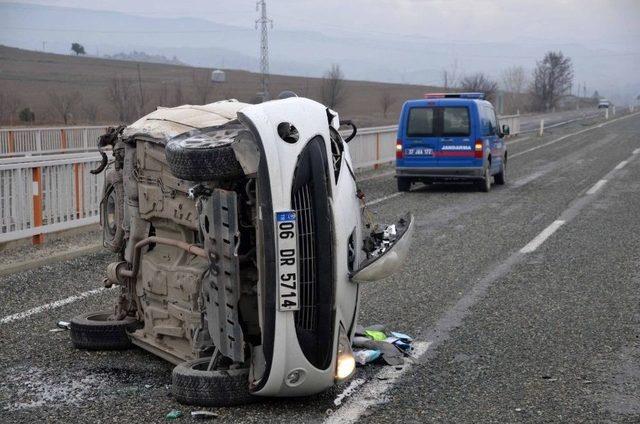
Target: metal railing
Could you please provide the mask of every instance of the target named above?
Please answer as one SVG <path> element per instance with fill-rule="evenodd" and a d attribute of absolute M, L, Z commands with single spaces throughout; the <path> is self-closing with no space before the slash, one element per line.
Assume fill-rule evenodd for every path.
<path fill-rule="evenodd" d="M 107 126 L 89 126 L 87 127 L 61 127 L 39 128 L 16 128 L 0 129 L 0 158 L 67 152 L 87 152 L 96 150 L 96 141 L 99 136 L 105 133 Z"/>
<path fill-rule="evenodd" d="M 64 133 L 73 144 L 67 144 L 67 153 L 20 157 L 0 158 L 0 243 L 29 237 L 33 237 L 34 244 L 42 242 L 44 234 L 99 222 L 99 209 L 101 200 L 104 174 L 92 175 L 88 171 L 97 167 L 101 159 L 97 152 L 73 153 L 73 149 L 82 150 L 86 145 L 90 151 L 105 127 L 74 128 L 66 128 Z M 348 145 L 354 169 L 374 167 L 395 161 L 397 125 L 360 129 L 357 135 Z M 43 132 L 37 137 L 33 135 L 20 135 L 26 140 L 40 140 L 40 152 L 56 153 L 55 142 L 43 142 Z M 500 117 L 501 121 L 517 131 L 519 127 L 518 115 L 509 117 Z M 3 134 L 16 130 L 2 130 Z M 21 146 L 29 146 L 26 141 Z M 90 134 L 89 129 L 97 131 Z M 0 148 L 6 147 L 0 142 Z"/>

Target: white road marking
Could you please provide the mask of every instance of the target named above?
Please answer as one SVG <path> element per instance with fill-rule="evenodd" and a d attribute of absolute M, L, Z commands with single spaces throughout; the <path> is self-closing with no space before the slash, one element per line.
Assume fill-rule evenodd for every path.
<path fill-rule="evenodd" d="M 371 206 L 396 197 L 400 196 L 404 194 L 403 192 L 398 192 L 390 195 L 385 196 L 381 198 L 376 199 L 366 203 L 367 206 Z"/>
<path fill-rule="evenodd" d="M 546 228 L 532 240 L 520 250 L 520 253 L 530 253 L 536 250 L 539 246 L 543 244 L 545 240 L 551 236 L 561 226 L 566 222 L 562 220 L 556 220 Z"/>
<path fill-rule="evenodd" d="M 519 138 L 514 140 L 504 142 L 508 146 L 510 146 L 519 142 L 524 141 L 532 138 L 530 137 L 532 136 L 526 136 L 528 137 Z"/>
<path fill-rule="evenodd" d="M 587 195 L 591 195 L 596 193 L 599 189 L 607 183 L 607 180 L 605 179 L 601 179 L 590 188 L 586 193 Z M 617 165 L 614 169 L 618 169 Z"/>
<path fill-rule="evenodd" d="M 619 170 L 625 167 L 628 162 L 629 161 L 625 160 L 621 162 L 613 169 L 618 170 Z"/>
<path fill-rule="evenodd" d="M 636 154 L 640 153 L 640 148 L 636 149 L 631 153 L 635 155 Z"/>
<path fill-rule="evenodd" d="M 106 290 L 106 288 L 100 288 L 88 291 L 63 299 L 50 303 L 33 308 L 26 311 L 3 317 L 0 321 L 0 324 L 4 324 L 23 319 L 35 314 L 43 312 L 47 310 L 54 309 L 83 299 Z"/>
<path fill-rule="evenodd" d="M 363 385 L 361 390 L 349 398 L 348 404 L 331 414 L 324 422 L 328 424 L 338 424 L 353 423 L 357 421 L 368 408 L 385 401 L 386 394 L 414 365 L 411 361 L 407 361 L 401 369 L 397 370 L 392 366 L 385 367 L 377 373 L 375 377 L 365 385 Z M 414 342 L 413 356 L 416 360 L 420 360 L 428 350 L 431 342 Z"/>

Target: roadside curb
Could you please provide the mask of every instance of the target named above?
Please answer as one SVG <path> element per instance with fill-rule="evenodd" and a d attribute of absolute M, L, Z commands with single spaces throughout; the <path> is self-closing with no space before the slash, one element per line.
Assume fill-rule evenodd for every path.
<path fill-rule="evenodd" d="M 72 251 L 68 251 L 38 259 L 31 260 L 15 263 L 0 269 L 0 277 L 9 275 L 31 269 L 50 264 L 50 263 L 72 259 L 88 254 L 95 253 L 103 249 L 102 244 L 93 244 L 88 246 L 82 247 Z"/>

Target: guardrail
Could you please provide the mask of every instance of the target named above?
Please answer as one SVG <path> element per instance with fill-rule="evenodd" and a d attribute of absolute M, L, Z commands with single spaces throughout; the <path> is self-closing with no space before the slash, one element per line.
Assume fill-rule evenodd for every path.
<path fill-rule="evenodd" d="M 90 135 L 95 139 L 104 131 L 104 127 L 77 128 L 77 131 L 67 127 L 63 133 L 56 129 L 45 129 L 57 131 L 62 139 L 62 134 L 76 134 L 66 140 L 82 140 L 67 145 L 66 153 L 32 156 L 0 158 L 0 243 L 30 237 L 37 244 L 42 242 L 45 234 L 99 222 L 99 214 L 104 174 L 92 175 L 89 170 L 97 167 L 101 159 L 97 152 L 73 153 L 73 149 L 80 150 L 86 147 L 90 151 L 96 140 L 87 140 Z M 395 160 L 397 125 L 359 129 L 357 136 L 349 144 L 349 149 L 355 169 L 375 167 Z M 55 144 L 42 144 L 43 138 L 42 134 L 38 137 L 33 135 L 21 136 L 25 140 L 40 140 L 40 152 L 56 153 Z M 501 121 L 517 131 L 519 124 L 516 116 L 506 117 L 515 121 L 506 121 L 502 116 Z M 88 129 L 97 130 L 92 136 Z M 1 130 L 5 133 L 14 130 Z M 20 146 L 30 145 L 26 142 Z"/>
<path fill-rule="evenodd" d="M 105 133 L 107 126 L 88 126 L 86 127 L 61 127 L 39 128 L 18 128 L 0 129 L 0 158 L 6 157 L 68 152 L 82 152 L 95 151 L 97 138 Z"/>

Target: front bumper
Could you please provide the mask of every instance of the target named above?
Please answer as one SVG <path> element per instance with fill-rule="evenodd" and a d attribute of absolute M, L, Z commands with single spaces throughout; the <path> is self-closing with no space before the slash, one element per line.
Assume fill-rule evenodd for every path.
<path fill-rule="evenodd" d="M 484 175 L 484 167 L 418 167 L 396 167 L 396 178 L 412 178 L 418 180 L 430 180 L 434 181 L 441 180 L 471 180 L 482 179 Z"/>

